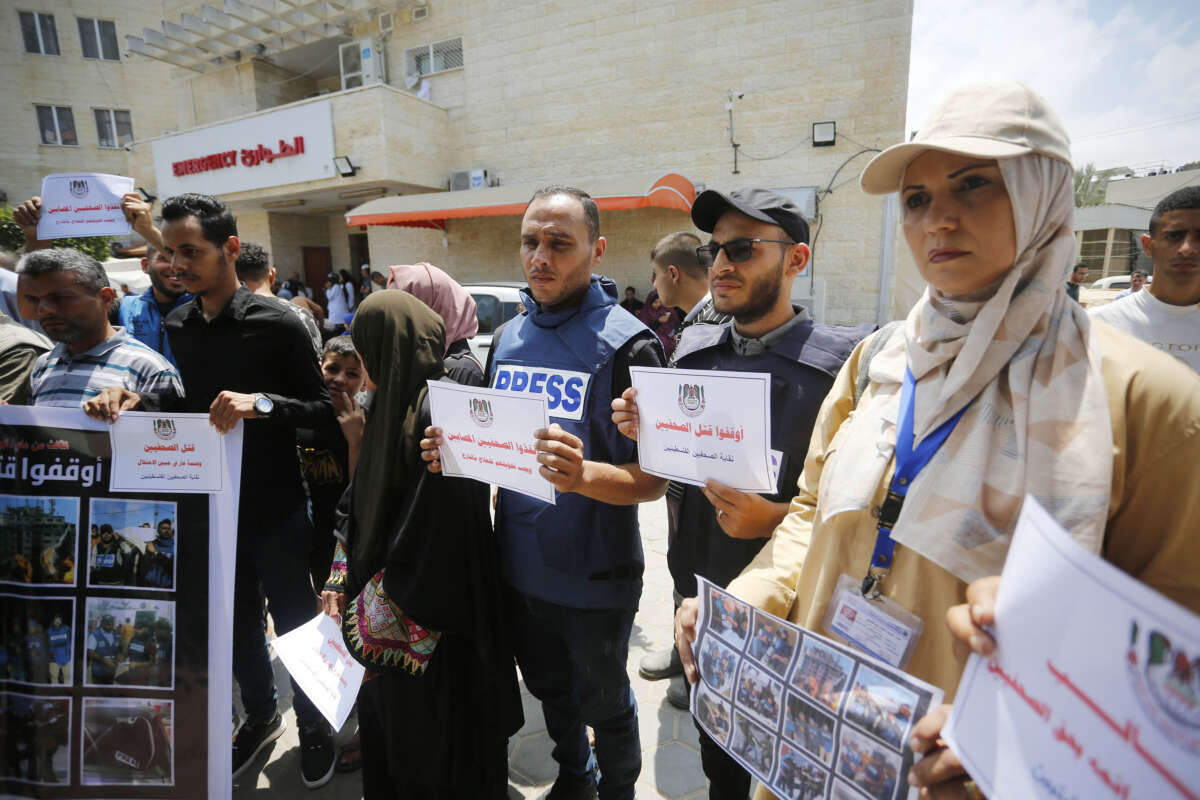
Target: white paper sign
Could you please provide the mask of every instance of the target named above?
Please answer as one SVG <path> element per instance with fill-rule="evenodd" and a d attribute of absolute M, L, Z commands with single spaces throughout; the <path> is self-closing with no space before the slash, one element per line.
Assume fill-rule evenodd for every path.
<path fill-rule="evenodd" d="M 1004 568 L 994 627 L 997 649 L 993 657 L 970 657 L 943 735 L 986 795 L 994 800 L 1037 798 L 1197 800 L 1200 788 L 1200 618 L 1077 545 L 1033 498 L 1027 496 Z"/>
<path fill-rule="evenodd" d="M 337 622 L 325 614 L 321 614 L 309 622 L 271 641 L 276 653 L 292 677 L 319 711 L 324 715 L 336 731 L 341 729 L 353 706 L 365 674 L 365 668 L 350 655 L 345 646 L 341 631 Z"/>
<path fill-rule="evenodd" d="M 540 476 L 534 432 L 549 425 L 545 396 L 465 386 L 439 381 L 428 381 L 432 425 L 442 429 L 443 444 L 440 449 L 442 469 L 446 475 L 472 478 L 518 492 L 550 504 L 555 503 L 554 486 Z"/>
<path fill-rule="evenodd" d="M 80 237 L 122 235 L 130 233 L 131 227 L 121 208 L 121 199 L 124 194 L 134 191 L 134 179 L 130 177 L 92 173 L 62 173 L 44 176 L 41 193 L 42 207 L 37 229 L 37 237 L 43 240 Z"/>
<path fill-rule="evenodd" d="M 692 689 L 690 711 L 708 735 L 779 798 L 814 800 L 894 800 L 917 797 L 918 790 L 907 786 L 907 774 L 915 760 L 908 743 L 915 722 L 942 701 L 943 691 L 878 660 L 753 607 L 697 575 L 699 613 L 694 651 L 700 680 Z"/>
<path fill-rule="evenodd" d="M 639 417 L 639 466 L 648 473 L 694 485 L 703 485 L 706 479 L 714 479 L 740 491 L 771 493 L 777 492 L 770 459 L 770 374 L 759 373 L 630 367 L 632 386 L 636 388 Z"/>
<path fill-rule="evenodd" d="M 173 414 L 169 416 L 142 412 L 123 412 L 110 427 L 113 456 L 110 483 L 111 491 L 180 492 L 207 492 L 222 491 L 224 484 L 224 436 L 211 427 L 208 414 Z"/>

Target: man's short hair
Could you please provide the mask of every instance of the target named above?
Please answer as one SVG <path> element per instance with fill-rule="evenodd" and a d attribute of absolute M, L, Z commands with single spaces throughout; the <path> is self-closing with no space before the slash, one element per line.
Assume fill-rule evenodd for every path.
<path fill-rule="evenodd" d="M 7 248 L 0 248 L 0 268 L 12 270 L 14 269 L 19 260 L 18 254 L 12 250 Z"/>
<path fill-rule="evenodd" d="M 115 533 L 112 524 L 105 523 L 100 526 L 100 533 Z"/>
<path fill-rule="evenodd" d="M 351 356 L 357 358 L 361 361 L 350 335 L 341 335 L 332 338 L 327 341 L 323 347 L 322 360 L 330 356 L 343 357 L 347 357 Z"/>
<path fill-rule="evenodd" d="M 261 282 L 267 279 L 269 268 L 269 255 L 260 245 L 250 242 L 241 242 L 240 251 L 235 263 L 235 268 L 238 278 L 243 281 Z"/>
<path fill-rule="evenodd" d="M 1081 268 L 1090 270 L 1086 264 L 1081 262 L 1075 264 L 1072 270 L 1073 272 L 1078 270 Z"/>
<path fill-rule="evenodd" d="M 73 273 L 77 283 L 93 295 L 111 284 L 100 262 L 91 256 L 73 248 L 51 248 L 32 251 L 25 255 L 18 264 L 16 273 L 34 277 L 57 271 L 68 271 Z"/>
<path fill-rule="evenodd" d="M 230 236 L 237 236 L 236 218 L 222 201 L 213 196 L 196 193 L 185 193 L 168 198 L 162 205 L 162 218 L 164 223 L 178 221 L 191 215 L 198 219 L 204 238 L 218 247 L 222 247 Z"/>
<path fill-rule="evenodd" d="M 1200 184 L 1182 188 L 1168 195 L 1157 204 L 1152 214 L 1149 224 L 1149 232 L 1152 237 L 1156 234 L 1163 216 L 1168 212 L 1180 210 L 1200 209 Z"/>
<path fill-rule="evenodd" d="M 697 252 L 702 243 L 699 237 L 689 231 L 678 231 L 662 238 L 653 248 L 650 255 L 652 263 L 659 267 L 676 266 L 695 278 L 705 278 L 709 271 L 700 264 Z"/>
<path fill-rule="evenodd" d="M 537 190 L 532 196 L 526 208 L 539 198 L 560 195 L 568 195 L 579 201 L 583 209 L 586 223 L 591 241 L 595 242 L 600 236 L 600 224 L 598 207 L 592 197 L 586 192 L 578 188 L 559 185 L 550 185 Z"/>
<path fill-rule="evenodd" d="M 1136 276 L 1140 276 L 1144 278 L 1148 277 L 1148 273 L 1143 270 L 1139 269 L 1135 270 L 1131 273 L 1131 278 Z"/>

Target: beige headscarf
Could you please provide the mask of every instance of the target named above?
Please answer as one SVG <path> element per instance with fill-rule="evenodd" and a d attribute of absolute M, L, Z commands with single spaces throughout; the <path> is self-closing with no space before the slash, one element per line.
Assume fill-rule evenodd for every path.
<path fill-rule="evenodd" d="M 907 366 L 915 377 L 914 437 L 918 441 L 974 399 L 948 440 L 911 485 L 892 537 L 965 581 L 1000 573 L 1025 494 L 1032 494 L 1085 548 L 1098 553 L 1103 542 L 1112 478 L 1112 433 L 1106 393 L 1100 370 L 1100 354 L 1085 311 L 1065 293 L 1065 283 L 1073 263 L 1073 175 L 1069 162 L 1036 151 L 997 159 L 1014 211 L 1017 259 L 989 299 L 978 302 L 957 301 L 929 288 L 868 369 L 874 389 L 839 431 L 821 479 L 818 506 L 823 519 L 870 504 L 894 451 L 901 382 Z M 972 154 L 964 145 L 937 148 Z"/>

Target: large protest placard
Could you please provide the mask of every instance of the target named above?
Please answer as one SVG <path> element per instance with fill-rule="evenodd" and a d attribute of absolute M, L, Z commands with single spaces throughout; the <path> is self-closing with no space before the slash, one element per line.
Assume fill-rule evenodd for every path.
<path fill-rule="evenodd" d="M 117 235 L 128 234 L 132 229 L 121 208 L 122 195 L 134 191 L 134 179 L 130 177 L 93 173 L 63 173 L 47 175 L 43 178 L 41 198 L 42 206 L 36 234 L 42 240 L 65 238 Z"/>
<path fill-rule="evenodd" d="M 991 657 L 970 656 L 943 735 L 985 794 L 993 800 L 1011 798 L 1140 798 L 1196 800 L 1200 797 L 1200 618 L 1077 545 L 1031 496 L 1026 498 L 1003 571 L 993 631 L 998 647 Z"/>
<path fill-rule="evenodd" d="M 432 425 L 443 430 L 440 458 L 443 474 L 471 478 L 518 492 L 550 504 L 555 502 L 554 487 L 540 475 L 534 432 L 549 426 L 545 395 L 527 395 L 509 391 L 466 386 L 440 381 L 428 381 Z"/>
<path fill-rule="evenodd" d="M 772 469 L 770 447 L 770 374 L 717 371 L 630 367 L 632 385 L 636 390 L 639 415 L 638 444 L 639 466 L 648 473 L 693 485 L 704 485 L 705 480 L 714 479 L 740 491 L 775 493 L 778 469 Z"/>
<path fill-rule="evenodd" d="M 696 639 L 692 646 L 700 677 L 691 694 L 691 711 L 710 737 L 776 795 L 787 800 L 894 800 L 918 795 L 906 782 L 914 757 L 907 745 L 914 722 L 942 700 L 942 691 L 878 660 L 761 611 L 697 575 L 700 605 Z"/>
<path fill-rule="evenodd" d="M 116 492 L 109 487 L 114 458 L 108 426 L 73 409 L 0 407 L 0 624 L 0 725 L 9 739 L 0 766 L 0 794 L 5 796 L 69 798 L 223 798 L 231 795 L 231 621 L 237 506 L 236 490 L 212 493 Z M 240 475 L 241 425 L 226 435 L 223 464 L 214 464 L 236 488 Z M 171 416 L 137 414 L 167 431 Z"/>

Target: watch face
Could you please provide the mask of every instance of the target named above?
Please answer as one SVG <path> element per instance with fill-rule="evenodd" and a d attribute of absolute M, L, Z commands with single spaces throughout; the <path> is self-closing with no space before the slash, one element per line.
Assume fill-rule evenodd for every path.
<path fill-rule="evenodd" d="M 269 414 L 273 408 L 273 404 L 268 398 L 259 396 L 255 401 L 255 411 L 261 414 Z"/>

